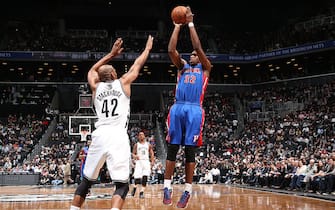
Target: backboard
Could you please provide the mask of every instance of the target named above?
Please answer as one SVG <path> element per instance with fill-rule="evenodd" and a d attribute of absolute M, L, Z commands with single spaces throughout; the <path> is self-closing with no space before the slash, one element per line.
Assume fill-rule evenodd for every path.
<path fill-rule="evenodd" d="M 85 116 L 79 115 L 81 116 L 75 115 L 71 116 L 69 116 L 69 135 L 81 135 L 81 131 L 84 130 L 85 130 L 90 134 L 95 128 L 95 126 L 94 125 L 97 120 L 97 116 Z"/>

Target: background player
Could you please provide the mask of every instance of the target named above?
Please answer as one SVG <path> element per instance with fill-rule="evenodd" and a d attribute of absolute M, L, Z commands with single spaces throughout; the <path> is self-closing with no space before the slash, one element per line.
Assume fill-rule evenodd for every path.
<path fill-rule="evenodd" d="M 139 196 L 140 198 L 144 198 L 144 192 L 147 184 L 148 178 L 150 175 L 152 166 L 154 165 L 155 159 L 153 148 L 151 144 L 147 141 L 144 132 L 139 132 L 138 137 L 138 142 L 134 145 L 132 154 L 134 161 L 135 159 L 134 180 L 135 184 L 133 188 L 132 193 L 131 195 L 134 196 L 138 185 L 141 184 L 141 187 Z"/>
<path fill-rule="evenodd" d="M 83 173 L 84 169 L 86 160 L 87 153 L 90 145 L 91 143 L 91 139 L 87 139 L 87 140 L 84 146 L 80 151 L 78 156 L 81 162 L 80 165 L 80 180 L 81 182 L 84 176 L 83 175 Z"/>

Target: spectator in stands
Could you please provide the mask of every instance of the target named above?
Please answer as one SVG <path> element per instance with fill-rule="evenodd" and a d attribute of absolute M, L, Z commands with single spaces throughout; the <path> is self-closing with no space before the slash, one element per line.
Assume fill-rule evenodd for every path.
<path fill-rule="evenodd" d="M 220 181 L 220 171 L 217 166 L 216 163 L 210 171 L 211 175 L 212 173 L 213 178 L 213 182 L 215 183 L 219 183 Z"/>
<path fill-rule="evenodd" d="M 41 176 L 40 178 L 40 182 L 38 182 L 42 185 L 46 185 L 51 184 L 51 181 L 49 176 L 49 172 L 47 167 L 44 167 L 42 170 Z"/>
<path fill-rule="evenodd" d="M 286 162 L 285 170 L 284 174 L 285 173 L 283 181 L 280 188 L 285 189 L 289 189 L 292 178 L 295 175 L 298 164 L 298 161 L 294 160 L 293 158 L 289 158 Z"/>
<path fill-rule="evenodd" d="M 205 176 L 200 177 L 199 184 L 212 184 L 213 182 L 213 177 L 209 170 L 207 168 L 204 175 Z"/>
<path fill-rule="evenodd" d="M 302 160 L 299 160 L 298 163 L 296 171 L 291 180 L 290 185 L 290 189 L 293 190 L 301 190 L 303 183 L 303 181 L 306 175 L 307 171 L 307 165 L 304 164 Z"/>
<path fill-rule="evenodd" d="M 306 171 L 306 175 L 303 181 L 305 184 L 305 190 L 308 192 L 312 192 L 311 187 L 312 176 L 316 173 L 317 169 L 317 165 L 315 163 L 315 159 L 313 158 L 309 160 L 309 164 L 307 166 Z"/>
<path fill-rule="evenodd" d="M 335 163 L 334 159 L 330 157 L 325 167 L 325 169 L 322 179 L 321 177 L 320 187 L 320 191 L 321 191 L 323 195 L 328 195 L 332 193 L 334 189 L 335 177 Z"/>
<path fill-rule="evenodd" d="M 324 175 L 325 165 L 322 160 L 319 160 L 317 164 L 317 168 L 315 172 L 311 177 L 311 190 L 314 192 L 318 192 L 316 193 L 321 194 L 320 185 L 321 187 L 321 179 L 322 179 Z"/>
<path fill-rule="evenodd" d="M 65 185 L 69 184 L 73 184 L 74 182 L 74 181 L 71 177 L 71 160 L 69 159 L 65 159 L 64 161 L 65 163 L 63 167 L 64 181 L 63 185 L 64 184 Z"/>

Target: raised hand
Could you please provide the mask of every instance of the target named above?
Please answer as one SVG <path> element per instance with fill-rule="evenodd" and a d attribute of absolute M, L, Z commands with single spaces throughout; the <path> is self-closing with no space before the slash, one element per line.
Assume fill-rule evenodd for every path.
<path fill-rule="evenodd" d="M 111 50 L 111 53 L 115 56 L 121 54 L 121 52 L 122 52 L 124 48 L 122 46 L 123 42 L 122 38 L 117 38 L 117 40 L 115 41 Z"/>

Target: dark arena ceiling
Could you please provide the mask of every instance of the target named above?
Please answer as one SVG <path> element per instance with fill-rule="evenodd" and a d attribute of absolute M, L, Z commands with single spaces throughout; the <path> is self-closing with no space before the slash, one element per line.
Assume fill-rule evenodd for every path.
<path fill-rule="evenodd" d="M 112 35 L 118 30 L 157 30 L 159 24 L 165 25 L 168 36 L 173 26 L 170 17 L 170 12 L 175 5 L 190 5 L 195 16 L 194 21 L 196 25 L 208 26 L 221 32 L 225 35 L 229 33 L 240 34 L 245 34 L 250 32 L 259 34 L 270 33 L 293 22 L 305 21 L 312 17 L 322 14 L 330 8 L 335 6 L 335 0 L 306 1 L 302 0 L 288 1 L 260 1 L 238 0 L 231 1 L 197 0 L 190 1 L 162 0 L 75 0 L 28 0 L 24 1 L 9 1 L 0 8 L 0 22 L 2 26 L 11 21 L 19 21 L 42 22 L 64 20 L 67 28 L 76 29 L 106 29 Z M 239 63 L 227 62 L 229 63 L 220 62 L 214 63 L 213 70 L 212 83 L 250 83 L 266 81 L 272 78 L 286 79 L 291 77 L 304 76 L 334 72 L 328 66 L 334 66 L 334 49 L 317 53 L 301 54 L 294 57 L 284 57 L 273 60 L 264 60 L 260 62 Z M 94 59 L 83 61 L 69 60 L 65 66 L 62 61 L 44 60 L 24 60 L 0 60 L 7 65 L 0 66 L 0 70 L 7 71 L 1 80 L 24 80 L 33 74 L 39 80 L 48 76 L 43 73 L 35 73 L 46 65 L 53 65 L 46 68 L 54 72 L 51 80 L 60 81 L 85 81 L 87 69 L 96 61 Z M 170 62 L 168 59 L 162 62 L 148 62 L 148 69 L 142 73 L 137 81 L 150 82 L 175 82 L 174 68 L 170 66 Z M 126 65 L 130 65 L 131 61 L 114 64 L 121 69 Z M 255 40 L 247 40 L 241 36 L 232 36 L 233 38 L 240 39 L 251 43 Z M 6 31 L 0 26 L 0 32 Z M 71 72 L 78 72 L 75 77 Z M 163 43 L 165 50 L 168 44 Z M 236 77 L 236 70 L 239 74 Z"/>
<path fill-rule="evenodd" d="M 320 13 L 327 8 L 335 4 L 333 0 L 303 1 L 305 0 L 285 1 L 260 1 L 238 0 L 231 1 L 197 0 L 190 1 L 162 0 L 142 0 L 138 1 L 132 0 L 51 0 L 47 1 L 43 0 L 28 0 L 24 1 L 9 1 L 2 7 L 0 16 L 2 20 L 11 19 L 33 19 L 38 21 L 42 21 L 49 18 L 64 18 L 71 24 L 81 26 L 126 28 L 133 27 L 145 29 L 156 26 L 158 20 L 165 22 L 170 22 L 170 12 L 173 7 L 177 5 L 190 5 L 195 15 L 195 21 L 200 24 L 218 25 L 223 27 L 227 30 L 238 30 L 242 31 L 263 30 L 270 30 L 283 24 L 286 24 L 289 19 L 303 19 L 306 17 Z"/>

